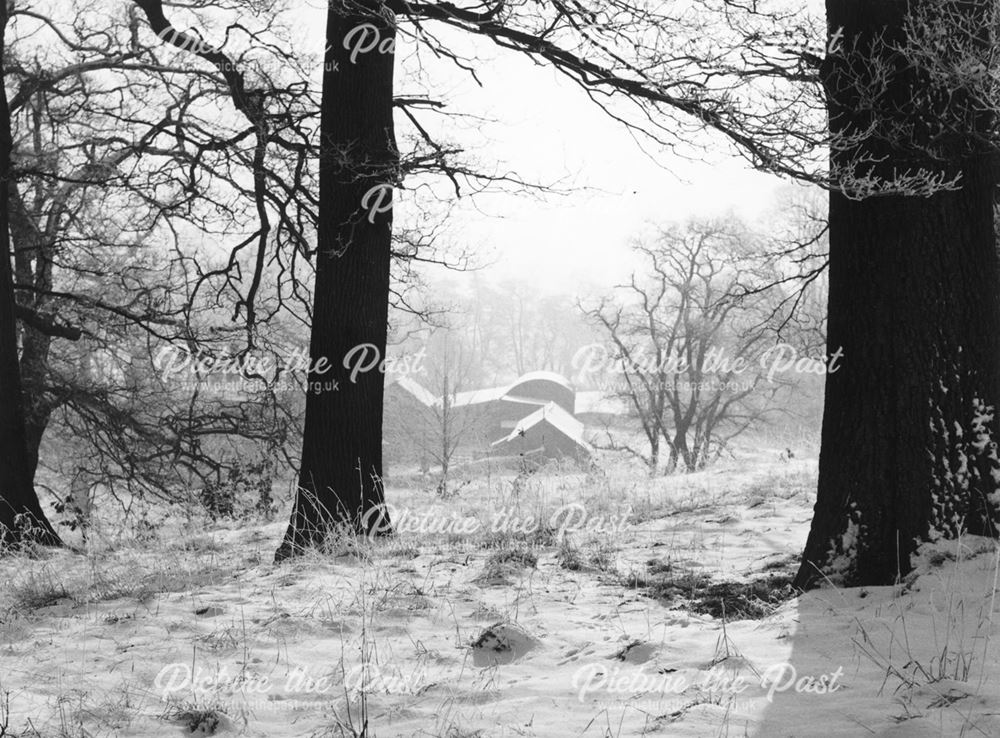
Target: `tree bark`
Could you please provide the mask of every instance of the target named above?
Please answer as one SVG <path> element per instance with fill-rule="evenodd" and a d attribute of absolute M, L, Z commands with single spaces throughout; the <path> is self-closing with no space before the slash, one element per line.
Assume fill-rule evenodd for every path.
<path fill-rule="evenodd" d="M 671 444 L 673 449 L 675 449 L 679 458 L 683 463 L 685 472 L 689 472 L 693 471 L 692 456 L 687 441 L 687 429 L 676 432 Z"/>
<path fill-rule="evenodd" d="M 849 585 L 889 584 L 911 570 L 910 556 L 921 541 L 970 533 L 995 535 L 999 468 L 996 451 L 996 410 L 1000 396 L 1000 270 L 993 226 L 993 194 L 996 183 L 988 157 L 970 151 L 965 142 L 990 121 L 970 121 L 961 109 L 961 93 L 952 93 L 946 108 L 935 111 L 951 128 L 970 127 L 955 138 L 948 161 L 927 156 L 918 126 L 914 139 L 905 142 L 877 136 L 851 150 L 833 148 L 832 164 L 860 173 L 859 157 L 870 156 L 881 164 L 862 166 L 884 178 L 921 167 L 950 176 L 961 173 L 961 191 L 940 191 L 925 197 L 904 193 L 855 200 L 836 190 L 830 194 L 828 353 L 842 352 L 839 369 L 827 375 L 817 498 L 813 523 L 795 584 L 805 589 L 825 577 Z M 831 129 L 834 133 L 864 130 L 875 116 L 877 129 L 900 130 L 885 121 L 914 122 L 922 111 L 910 93 L 929 88 L 904 62 L 884 51 L 883 68 L 894 69 L 874 112 L 857 97 L 847 75 L 858 74 L 860 53 L 885 46 L 876 39 L 901 41 L 905 1 L 829 0 L 827 4 L 831 49 L 839 43 L 844 52 L 830 54 L 826 76 Z"/>
<path fill-rule="evenodd" d="M 656 475 L 659 464 L 660 456 L 660 447 L 659 438 L 657 435 L 653 435 L 650 439 L 650 454 L 648 462 L 649 475 L 652 477 Z"/>
<path fill-rule="evenodd" d="M 668 474 L 676 473 L 679 455 L 677 448 L 674 446 L 672 441 L 668 441 L 669 455 L 665 473 Z"/>
<path fill-rule="evenodd" d="M 34 481 L 39 461 L 40 446 L 56 405 L 48 391 L 50 358 L 54 331 L 45 331 L 24 316 L 31 315 L 45 320 L 49 298 L 45 294 L 53 289 L 52 233 L 40 231 L 33 221 L 35 214 L 29 212 L 15 182 L 8 182 L 6 191 L 8 195 L 7 213 L 12 248 L 14 252 L 14 285 L 33 287 L 35 291 L 21 294 L 19 303 L 15 305 L 20 321 L 20 362 L 29 472 Z M 46 218 L 46 228 L 58 228 L 59 218 Z M 40 112 L 35 112 L 33 125 L 41 128 Z M 64 205 L 54 199 L 51 203 L 52 210 L 60 210 Z M 36 144 L 34 155 L 43 155 L 41 144 Z"/>
<path fill-rule="evenodd" d="M 8 186 L 11 176 L 12 135 L 4 82 L 3 53 L 8 10 L 5 2 L 0 9 L 0 176 L 3 180 L 0 184 L 0 539 L 5 547 L 30 541 L 48 545 L 62 545 L 59 538 L 44 514 L 34 488 L 28 460 L 22 384 L 19 363 L 12 266 L 12 253 L 9 226 L 9 209 Z"/>
<path fill-rule="evenodd" d="M 328 11 L 321 119 L 320 204 L 309 382 L 299 486 L 287 532 L 275 556 L 277 561 L 323 542 L 331 532 L 342 526 L 359 533 L 387 532 L 382 483 L 382 431 L 384 376 L 379 367 L 353 376 L 345 367 L 345 359 L 357 346 L 370 345 L 384 358 L 386 349 L 390 275 L 392 187 L 398 177 L 398 157 L 393 124 L 394 19 L 386 17 L 387 8 L 375 0 L 331 0 Z"/>

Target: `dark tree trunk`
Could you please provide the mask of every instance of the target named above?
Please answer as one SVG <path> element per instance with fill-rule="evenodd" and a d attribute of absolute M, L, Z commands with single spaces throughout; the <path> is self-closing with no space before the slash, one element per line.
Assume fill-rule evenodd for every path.
<path fill-rule="evenodd" d="M 990 122 L 971 118 L 962 110 L 960 93 L 933 114 L 962 135 L 946 145 L 947 158 L 930 159 L 917 128 L 916 138 L 904 143 L 886 136 L 852 151 L 833 151 L 833 165 L 850 166 L 861 154 L 884 158 L 882 165 L 865 169 L 888 179 L 892 172 L 925 168 L 950 176 L 961 173 L 961 190 L 923 197 L 905 194 L 852 200 L 836 191 L 830 195 L 828 352 L 842 352 L 838 370 L 827 376 L 817 499 L 813 522 L 796 585 L 807 588 L 824 575 L 851 585 L 888 584 L 911 569 L 910 557 L 919 541 L 968 533 L 995 534 L 997 470 L 995 409 L 1000 399 L 1000 298 L 1000 269 L 993 228 L 994 179 L 988 158 L 971 150 L 968 133 L 985 130 Z M 881 45 L 873 39 L 901 40 L 904 1 L 829 0 L 827 6 L 831 40 L 839 35 L 843 55 L 832 54 L 826 74 L 832 131 L 863 130 L 872 120 L 847 79 L 849 59 Z M 929 89 L 896 55 L 895 71 L 873 115 L 912 123 L 920 112 L 909 96 L 912 89 Z"/>
<path fill-rule="evenodd" d="M 9 227 L 8 183 L 10 178 L 12 139 L 2 63 L 8 9 L 6 3 L 0 9 L 0 174 L 4 181 L 0 183 L 0 539 L 5 545 L 17 544 L 30 540 L 47 545 L 60 545 L 60 540 L 44 514 L 34 489 L 28 460 L 22 388 L 19 363 L 12 266 L 12 254 Z"/>
<path fill-rule="evenodd" d="M 31 327 L 22 324 L 20 365 L 22 377 L 23 406 L 25 413 L 25 436 L 27 460 L 30 477 L 34 480 L 39 463 L 41 443 L 56 406 L 47 390 L 51 346 L 52 338 Z M 43 288 L 51 289 L 51 284 Z M 37 302 L 33 307 L 38 307 Z"/>
<path fill-rule="evenodd" d="M 358 533 L 387 530 L 382 485 L 382 430 L 384 378 L 378 366 L 353 378 L 343 363 L 354 347 L 369 345 L 386 355 L 392 215 L 389 207 L 399 164 L 393 125 L 394 20 L 385 18 L 386 6 L 374 0 L 330 0 L 326 33 L 327 45 L 322 93 L 319 227 L 311 347 L 312 367 L 310 371 L 299 487 L 287 532 L 275 558 L 280 560 L 322 542 L 333 529 L 343 526 Z M 377 27 L 379 36 L 374 49 L 353 55 L 355 48 L 369 48 L 372 37 L 359 44 L 359 27 Z M 325 361 L 329 369 L 321 373 L 319 363 Z"/>
<path fill-rule="evenodd" d="M 40 459 L 40 446 L 52 414 L 47 409 L 43 408 L 29 415 L 26 421 L 26 434 L 25 438 L 28 469 L 33 481 L 35 477 Z"/>
<path fill-rule="evenodd" d="M 9 182 L 7 187 L 9 228 L 12 247 L 14 251 L 14 285 L 31 287 L 39 292 L 26 292 L 17 296 L 21 304 L 40 315 L 47 315 L 47 293 L 53 289 L 52 239 L 38 229 L 15 183 Z M 48 390 L 52 337 L 23 322 L 20 326 L 20 361 L 29 471 L 33 480 L 37 471 L 41 443 L 56 405 Z M 36 155 L 42 155 L 39 146 Z"/>

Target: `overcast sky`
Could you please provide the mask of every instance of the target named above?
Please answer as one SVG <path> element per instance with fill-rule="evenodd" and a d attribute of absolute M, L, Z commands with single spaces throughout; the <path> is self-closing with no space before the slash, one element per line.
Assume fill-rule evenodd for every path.
<path fill-rule="evenodd" d="M 606 115 L 574 86 L 550 69 L 536 67 L 524 60 L 504 53 L 481 74 L 486 88 L 462 98 L 472 104 L 482 103 L 498 121 L 490 152 L 519 172 L 533 174 L 540 182 L 563 178 L 582 190 L 567 196 L 548 197 L 542 202 L 529 198 L 507 199 L 508 208 L 484 198 L 490 213 L 505 210 L 502 217 L 485 218 L 469 209 L 462 227 L 472 241 L 494 248 L 495 262 L 486 272 L 493 276 L 524 274 L 543 279 L 555 289 L 565 289 L 584 282 L 600 286 L 621 278 L 630 272 L 627 243 L 646 223 L 688 219 L 692 215 L 721 215 L 731 210 L 752 220 L 769 209 L 781 180 L 751 170 L 717 139 L 708 140 L 715 150 L 702 153 L 706 160 L 690 160 L 668 152 L 647 154 L 623 126 Z"/>

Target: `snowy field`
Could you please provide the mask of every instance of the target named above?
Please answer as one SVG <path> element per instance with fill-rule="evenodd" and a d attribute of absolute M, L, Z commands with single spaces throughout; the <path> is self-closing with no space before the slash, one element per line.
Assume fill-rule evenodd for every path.
<path fill-rule="evenodd" d="M 691 475 L 650 479 L 627 467 L 589 473 L 544 473 L 516 480 L 510 474 L 479 478 L 445 501 L 424 489 L 388 487 L 400 534 L 384 541 L 339 540 L 327 550 L 276 567 L 270 560 L 286 521 L 209 527 L 193 520 L 152 521 L 139 537 L 95 529 L 83 551 L 45 551 L 0 561 L 0 735 L 26 737 L 205 735 L 292 736 L 740 736 L 1000 736 L 1000 677 L 992 621 L 1000 555 L 994 542 L 971 538 L 925 549 L 918 572 L 896 587 L 841 589 L 829 586 L 793 600 L 787 587 L 808 530 L 815 485 L 815 459 L 765 459 Z"/>

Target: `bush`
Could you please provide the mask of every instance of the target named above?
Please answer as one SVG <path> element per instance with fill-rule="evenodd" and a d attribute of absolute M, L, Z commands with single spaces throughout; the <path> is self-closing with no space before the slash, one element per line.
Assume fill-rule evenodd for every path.
<path fill-rule="evenodd" d="M 255 462 L 245 462 L 237 459 L 229 468 L 224 479 L 206 484 L 202 489 L 199 496 L 201 503 L 213 520 L 257 517 L 269 519 L 277 512 L 277 504 L 272 493 L 274 474 L 274 462 L 268 457 Z"/>

